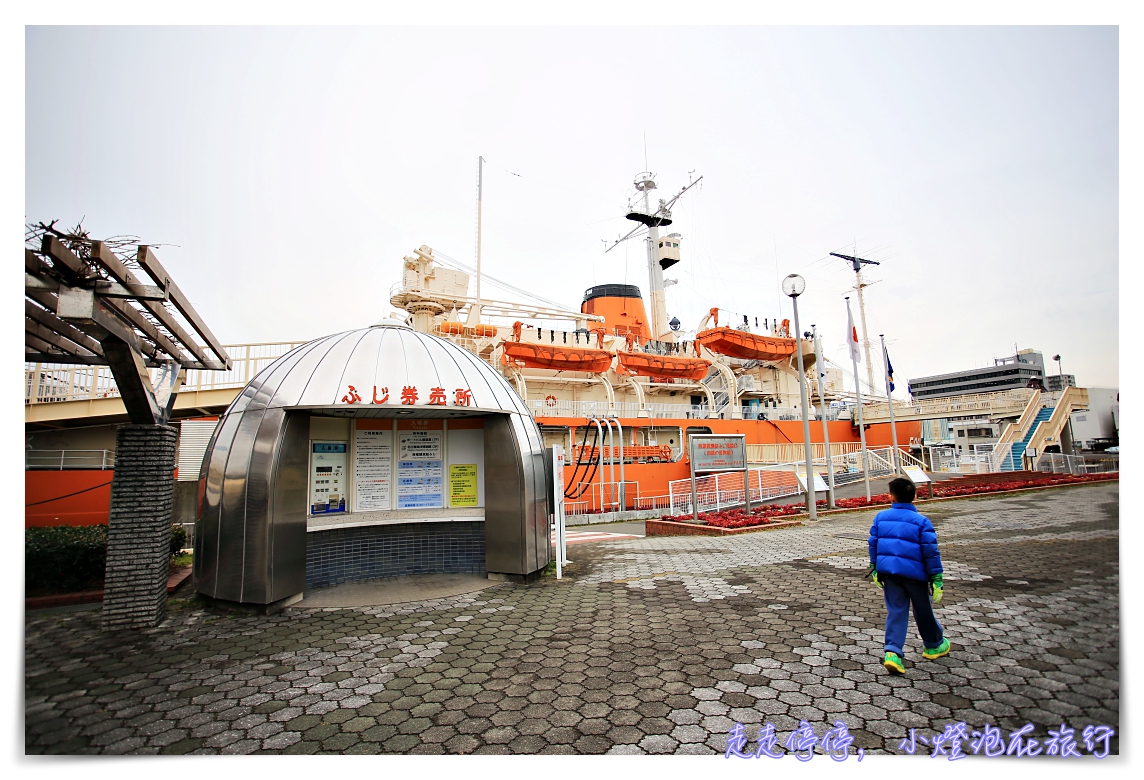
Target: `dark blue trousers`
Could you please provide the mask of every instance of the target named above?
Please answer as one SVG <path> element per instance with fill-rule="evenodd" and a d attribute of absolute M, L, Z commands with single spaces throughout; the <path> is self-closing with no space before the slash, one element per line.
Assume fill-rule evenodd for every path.
<path fill-rule="evenodd" d="M 925 648 L 935 648 L 941 645 L 944 636 L 942 628 L 933 613 L 929 596 L 929 584 L 923 581 L 894 575 L 879 574 L 879 578 L 884 584 L 884 597 L 888 613 L 885 631 L 885 651 L 897 653 L 904 658 L 904 649 L 909 620 L 910 606 L 912 602 L 915 621 Z"/>

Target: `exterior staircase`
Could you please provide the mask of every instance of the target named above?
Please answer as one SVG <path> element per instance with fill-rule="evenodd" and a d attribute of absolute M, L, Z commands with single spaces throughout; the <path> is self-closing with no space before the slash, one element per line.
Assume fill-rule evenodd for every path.
<path fill-rule="evenodd" d="M 1039 423 L 1048 421 L 1052 416 L 1055 407 L 1043 407 L 1037 413 L 1025 436 L 1021 440 L 1013 442 L 1009 457 L 1005 458 L 1001 466 L 1001 471 L 1015 471 L 1019 470 L 1025 450 L 1033 436 Z"/>

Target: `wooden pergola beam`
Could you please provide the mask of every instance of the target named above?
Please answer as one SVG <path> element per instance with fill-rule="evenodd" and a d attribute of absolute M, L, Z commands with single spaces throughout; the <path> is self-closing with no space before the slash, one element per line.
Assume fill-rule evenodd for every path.
<path fill-rule="evenodd" d="M 33 336 L 60 350 L 66 354 L 78 356 L 96 356 L 95 352 L 77 344 L 30 318 L 25 317 L 25 330 L 26 336 Z"/>
<path fill-rule="evenodd" d="M 102 349 L 97 340 L 69 323 L 63 321 L 50 312 L 46 311 L 30 301 L 25 299 L 25 315 L 29 318 L 80 346 L 97 355 L 102 355 Z"/>
<path fill-rule="evenodd" d="M 139 246 L 137 258 L 139 265 L 149 274 L 156 284 L 168 290 L 171 301 L 198 333 L 228 370 L 233 366 L 230 357 L 191 304 L 189 300 L 173 280 L 148 246 Z M 196 354 L 205 363 L 206 357 Z"/>

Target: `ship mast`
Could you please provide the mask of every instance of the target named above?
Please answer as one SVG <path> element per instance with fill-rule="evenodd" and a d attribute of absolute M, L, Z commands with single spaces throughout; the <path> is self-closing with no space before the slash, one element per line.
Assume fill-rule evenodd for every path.
<path fill-rule="evenodd" d="M 702 181 L 702 176 L 687 185 L 668 202 L 660 198 L 657 209 L 652 211 L 649 192 L 656 188 L 653 173 L 644 171 L 636 175 L 634 186 L 643 196 L 642 210 L 630 208 L 626 218 L 647 227 L 647 246 L 650 304 L 651 331 L 653 340 L 675 340 L 675 333 L 668 326 L 663 269 L 658 256 L 659 227 L 672 224 L 670 209 L 684 193 Z M 604 251 L 609 251 L 636 234 L 641 228 L 637 227 L 616 241 Z"/>
<path fill-rule="evenodd" d="M 861 271 L 863 265 L 880 265 L 880 262 L 831 252 L 829 255 L 850 261 L 856 274 L 856 284 L 855 288 L 857 292 L 862 326 L 864 355 L 868 377 L 868 387 L 872 395 L 877 393 L 873 381 L 873 370 L 870 355 L 870 344 L 867 327 L 863 291 L 869 284 L 864 283 Z M 858 381 L 856 376 L 854 381 Z"/>
<path fill-rule="evenodd" d="M 662 269 L 657 261 L 656 247 L 659 237 L 659 221 L 648 221 L 647 250 L 651 314 L 651 331 L 654 339 L 659 340 L 664 332 L 667 319 L 665 292 Z M 650 214 L 649 199 L 649 192 L 656 187 L 653 176 L 650 172 L 640 172 L 634 182 L 636 189 L 643 194 L 643 214 Z M 670 224 L 669 218 L 661 224 Z M 662 210 L 664 203 L 661 199 L 660 204 Z"/>
<path fill-rule="evenodd" d="M 471 305 L 466 324 L 469 327 L 474 327 L 480 323 L 481 305 L 481 249 L 482 227 L 483 185 L 483 156 L 479 156 L 478 161 L 477 217 L 476 250 L 476 301 Z"/>

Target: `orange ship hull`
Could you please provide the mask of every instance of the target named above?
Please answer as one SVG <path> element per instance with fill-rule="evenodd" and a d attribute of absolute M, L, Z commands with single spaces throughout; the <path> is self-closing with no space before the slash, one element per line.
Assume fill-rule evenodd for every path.
<path fill-rule="evenodd" d="M 517 361 L 527 367 L 599 373 L 605 372 L 609 369 L 613 357 L 610 352 L 598 349 L 571 347 L 555 344 L 516 342 L 506 341 L 503 345 L 504 353 L 507 359 Z"/>
<path fill-rule="evenodd" d="M 661 355 L 649 353 L 617 351 L 617 356 L 620 366 L 626 373 L 644 376 L 678 379 L 703 380 L 709 370 L 710 362 L 701 358 L 672 355 Z"/>
<path fill-rule="evenodd" d="M 713 352 L 735 358 L 772 361 L 784 359 L 793 355 L 796 348 L 796 339 L 756 335 L 724 326 L 705 330 L 696 335 L 696 341 Z"/>

